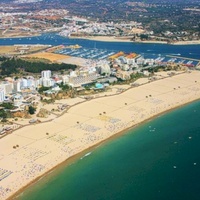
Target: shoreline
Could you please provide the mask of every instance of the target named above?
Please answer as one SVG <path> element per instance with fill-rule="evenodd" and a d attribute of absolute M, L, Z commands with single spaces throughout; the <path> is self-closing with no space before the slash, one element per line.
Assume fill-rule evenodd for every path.
<path fill-rule="evenodd" d="M 169 43 L 166 41 L 147 40 L 145 41 L 133 41 L 129 40 L 132 38 L 123 38 L 112 36 L 98 36 L 82 37 L 74 36 L 70 36 L 69 39 L 79 39 L 95 41 L 108 42 L 121 42 L 130 43 L 147 44 L 160 44 L 177 45 L 198 45 L 200 44 L 200 40 L 188 41 L 178 41 L 173 43 Z M 64 37 L 66 36 L 61 36 Z"/>
<path fill-rule="evenodd" d="M 118 42 L 142 44 L 160 44 L 177 45 L 200 45 L 200 40 L 182 41 L 178 41 L 173 43 L 169 43 L 166 41 L 147 40 L 145 41 L 131 41 L 131 37 L 124 37 L 106 36 L 90 36 L 86 37 L 72 36 L 66 37 L 67 36 L 62 36 L 60 37 L 64 37 L 71 39 L 79 39 L 95 41 L 106 42 Z M 18 35 L 19 36 L 4 37 L 0 37 L 0 39 L 8 39 L 27 38 L 38 37 L 46 33 L 41 33 L 39 34 L 22 36 Z"/>
<path fill-rule="evenodd" d="M 109 42 L 123 42 L 127 43 L 132 42 L 130 39 L 126 38 L 121 38 L 113 36 L 92 36 L 86 37 L 72 36 L 67 37 L 70 39 L 78 39 L 89 40 L 94 41 Z M 66 36 L 61 36 L 64 37 Z"/>
<path fill-rule="evenodd" d="M 41 173 L 36 171 L 31 181 L 26 179 L 24 182 L 18 183 L 17 178 L 22 176 L 25 170 L 23 168 L 21 173 L 16 174 L 15 180 L 17 189 L 11 192 L 11 194 L 5 198 L 11 199 L 20 193 L 40 179 L 53 171 L 60 166 L 66 165 L 66 162 L 71 163 L 72 159 L 76 159 L 90 150 L 113 138 L 123 134 L 129 130 L 156 117 L 179 107 L 197 100 L 200 98 L 200 85 L 193 80 L 200 77 L 200 72 L 196 71 L 192 71 L 191 73 L 185 73 L 151 82 L 147 84 L 132 88 L 113 96 L 99 97 L 100 98 L 90 100 L 71 107 L 64 115 L 50 122 L 51 123 L 46 122 L 45 125 L 31 125 L 25 128 L 15 132 L 9 138 L 5 137 L 5 140 L 10 140 L 4 145 L 8 146 L 16 136 L 21 138 L 22 137 L 32 138 L 32 141 L 24 141 L 24 144 L 20 144 L 20 148 L 18 151 L 11 149 L 6 154 L 15 156 L 19 154 L 19 169 L 26 162 L 23 157 L 24 148 L 23 145 L 26 145 L 26 150 L 29 154 L 28 148 L 36 147 L 40 149 L 40 142 L 52 145 L 52 141 L 49 141 L 47 136 L 41 136 L 42 132 L 49 128 L 49 130 L 54 132 L 52 137 L 57 134 L 67 135 L 67 137 L 75 140 L 71 143 L 63 144 L 59 144 L 58 148 L 56 152 L 52 152 L 48 161 L 51 162 L 54 157 L 56 158 L 55 163 L 51 165 L 47 164 L 47 167 Z M 94 125 L 101 128 L 87 134 L 89 130 L 85 130 L 83 125 L 90 120 L 90 126 Z M 69 152 L 67 157 L 65 150 L 63 156 L 57 157 L 59 153 L 62 154 L 62 148 L 69 147 L 73 149 L 72 153 Z M 95 140 L 90 140 L 84 141 L 91 135 L 95 135 L 97 136 Z M 116 120 L 116 116 L 120 120 L 116 122 L 109 122 L 105 120 L 109 119 Z M 45 156 L 43 159 L 39 158 L 40 162 L 36 160 L 40 163 L 47 162 Z M 102 116 L 96 113 L 102 112 L 103 108 L 106 113 Z M 4 185 L 10 184 L 12 177 L 6 181 Z M 85 106 L 86 104 L 87 110 L 92 107 L 93 109 L 85 113 Z M 150 93 L 153 97 L 145 98 L 145 95 Z M 63 125 L 65 121 L 69 120 L 69 125 Z M 81 120 L 81 127 L 77 125 L 77 121 Z M 10 162 L 14 162 L 12 156 L 10 156 Z M 71 133 L 72 131 L 76 131 L 76 136 Z M 53 130 L 47 125 L 54 127 L 56 129 Z M 172 90 L 174 86 L 177 90 Z M 124 102 L 128 102 L 124 106 Z M 97 106 L 101 104 L 101 108 Z M 109 102 L 113 103 L 110 106 Z M 112 130 L 107 125 L 111 126 Z M 6 166 L 5 161 L 3 166 Z M 6 141 L 1 140 L 2 143 Z M 172 100 L 172 94 L 174 97 Z"/>
<path fill-rule="evenodd" d="M 34 35 L 26 35 L 22 36 L 20 35 L 16 36 L 12 36 L 8 37 L 10 36 L 4 37 L 0 37 L 0 39 L 12 39 L 23 38 L 27 38 L 31 37 L 29 38 L 41 36 L 43 34 L 36 34 Z"/>
<path fill-rule="evenodd" d="M 129 134 L 127 132 L 133 129 L 157 118 L 159 118 L 158 117 L 171 112 L 175 110 L 188 105 L 195 102 L 200 101 L 200 96 L 199 99 L 193 100 L 184 104 L 178 106 L 162 112 L 154 116 L 139 123 L 125 129 L 119 132 L 92 146 L 78 153 L 67 159 L 61 163 L 51 169 L 40 176 L 33 180 L 28 184 L 22 188 L 14 194 L 7 199 L 7 200 L 18 199 L 23 192 L 27 189 L 33 186 L 41 180 L 45 178 L 47 178 L 47 176 L 54 176 L 60 172 L 64 167 L 66 167 L 75 162 L 87 153 L 91 152 L 99 147 L 104 144 L 122 136 L 125 134 Z M 56 170 L 57 172 L 54 171 Z"/>

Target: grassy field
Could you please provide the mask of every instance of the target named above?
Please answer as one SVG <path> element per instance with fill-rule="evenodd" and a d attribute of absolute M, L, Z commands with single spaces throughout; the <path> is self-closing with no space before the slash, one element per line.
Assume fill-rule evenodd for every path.
<path fill-rule="evenodd" d="M 47 46 L 46 45 L 42 46 L 29 45 L 29 46 L 18 45 L 16 46 L 0 46 L 0 55 L 7 55 L 5 54 L 14 55 L 20 55 L 26 53 L 31 53 L 33 52 L 42 50 L 47 48 Z"/>
<path fill-rule="evenodd" d="M 41 52 L 39 53 L 32 54 L 28 55 L 22 57 L 27 58 L 31 58 L 29 59 L 33 58 L 42 59 L 48 60 L 52 62 L 59 62 L 59 60 L 65 59 L 71 57 L 69 56 L 63 55 L 51 53 L 45 52 Z"/>
<path fill-rule="evenodd" d="M 1 46 L 0 49 L 0 54 L 12 54 L 10 53 L 15 54 L 16 54 L 15 47 L 13 46 Z"/>

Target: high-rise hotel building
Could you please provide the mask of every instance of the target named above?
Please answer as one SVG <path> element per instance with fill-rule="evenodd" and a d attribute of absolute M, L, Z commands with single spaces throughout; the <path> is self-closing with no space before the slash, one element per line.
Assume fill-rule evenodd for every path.
<path fill-rule="evenodd" d="M 5 88 L 4 87 L 0 87 L 0 102 L 3 102 L 5 99 Z"/>
<path fill-rule="evenodd" d="M 49 70 L 44 70 L 46 71 L 42 71 L 41 74 L 42 78 L 49 79 L 51 78 L 51 71 Z"/>

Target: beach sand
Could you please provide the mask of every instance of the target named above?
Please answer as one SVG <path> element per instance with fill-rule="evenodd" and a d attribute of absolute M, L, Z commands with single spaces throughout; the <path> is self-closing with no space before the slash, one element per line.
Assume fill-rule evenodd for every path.
<path fill-rule="evenodd" d="M 106 42 L 131 42 L 131 38 L 127 37 L 126 38 L 111 36 L 95 36 L 83 37 L 79 37 L 71 36 L 70 38 L 74 39 L 75 38 L 89 40 L 99 41 Z"/>
<path fill-rule="evenodd" d="M 19 190 L 32 182 L 71 157 L 127 129 L 169 110 L 185 104 L 200 98 L 200 71 L 192 71 L 191 73 L 187 73 L 178 74 L 174 76 L 161 79 L 149 83 L 143 82 L 139 82 L 144 84 L 137 87 L 133 87 L 121 93 L 112 96 L 102 97 L 82 102 L 78 101 L 76 105 L 71 106 L 62 116 L 56 118 L 49 122 L 30 125 L 22 128 L 5 137 L 0 139 L 0 199 L 12 199 L 14 194 Z"/>
<path fill-rule="evenodd" d="M 200 44 L 200 40 L 192 40 L 190 41 L 183 41 L 175 42 L 174 45 L 187 45 Z"/>
<path fill-rule="evenodd" d="M 76 38 L 80 39 L 89 40 L 105 42 L 128 42 L 137 43 L 154 44 L 168 44 L 168 42 L 166 41 L 148 40 L 144 41 L 138 40 L 140 41 L 131 41 L 132 37 L 123 37 L 107 36 L 97 36 L 81 37 L 72 36 L 69 38 Z M 189 45 L 200 44 L 200 40 L 193 40 L 189 41 L 178 41 L 170 44 L 173 45 Z"/>

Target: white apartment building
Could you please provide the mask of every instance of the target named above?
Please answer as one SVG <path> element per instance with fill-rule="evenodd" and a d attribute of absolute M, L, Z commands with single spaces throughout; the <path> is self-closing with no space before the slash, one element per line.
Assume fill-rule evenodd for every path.
<path fill-rule="evenodd" d="M 55 82 L 53 79 L 49 79 L 43 78 L 42 80 L 42 84 L 41 85 L 45 87 L 50 87 L 54 86 Z"/>
<path fill-rule="evenodd" d="M 3 102 L 5 99 L 5 88 L 4 87 L 0 87 L 0 102 Z"/>
<path fill-rule="evenodd" d="M 21 82 L 17 80 L 18 81 L 14 81 L 13 84 L 13 91 L 16 92 L 20 92 L 21 90 Z"/>
<path fill-rule="evenodd" d="M 67 75 L 63 76 L 62 75 L 62 80 L 64 85 L 69 83 L 69 76 Z"/>
<path fill-rule="evenodd" d="M 20 94 L 16 94 L 14 97 L 14 106 L 17 106 L 18 107 L 22 105 L 23 98 Z"/>
<path fill-rule="evenodd" d="M 46 71 L 42 71 L 41 74 L 42 77 L 40 79 L 40 85 L 41 85 L 45 87 L 50 87 L 54 85 L 55 83 L 56 82 L 52 79 L 51 78 L 51 71 L 49 70 L 44 70 Z"/>
<path fill-rule="evenodd" d="M 36 86 L 35 80 L 33 79 L 27 79 L 27 84 L 28 88 L 35 88 Z"/>
<path fill-rule="evenodd" d="M 75 86 L 75 87 L 80 86 L 84 84 L 87 84 L 92 82 L 97 79 L 97 74 L 95 73 L 89 73 L 87 74 L 86 74 L 74 77 L 70 77 L 69 80 L 69 84 Z"/>
<path fill-rule="evenodd" d="M 3 84 L 2 82 L 2 88 L 3 86 L 5 90 L 5 94 L 7 94 L 12 93 L 13 87 L 13 83 L 8 82 L 4 82 Z"/>
<path fill-rule="evenodd" d="M 25 78 L 21 79 L 21 88 L 27 88 L 28 87 L 28 83 L 27 79 L 23 79 Z"/>
<path fill-rule="evenodd" d="M 42 86 L 46 87 L 50 87 L 51 85 L 51 80 L 50 79 L 42 78 Z"/>
<path fill-rule="evenodd" d="M 42 71 L 41 74 L 42 78 L 50 79 L 51 77 L 51 71 L 49 70 L 44 70 L 46 71 Z"/>

